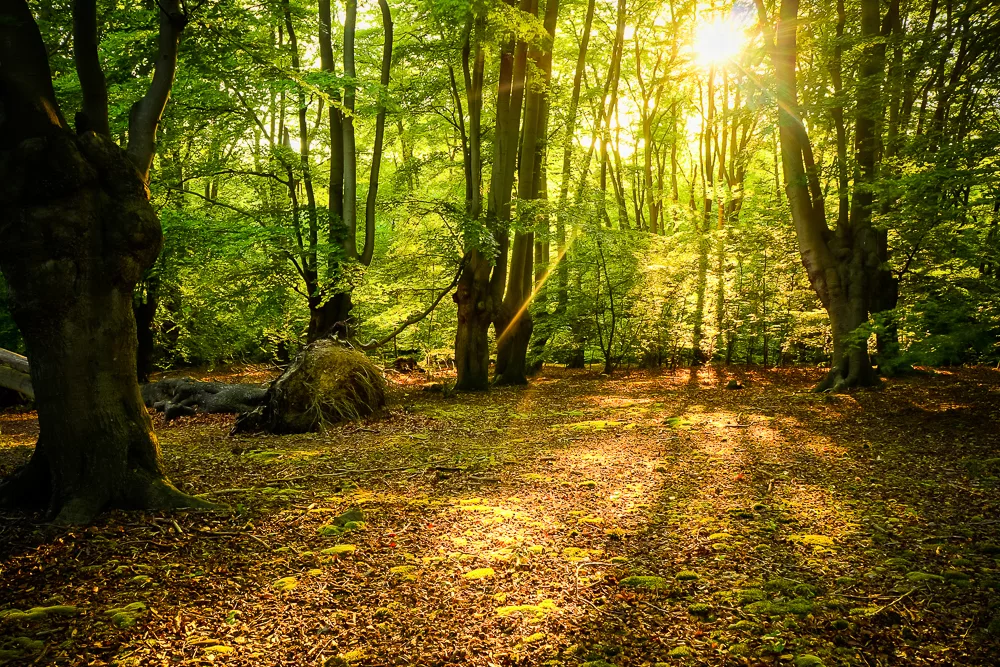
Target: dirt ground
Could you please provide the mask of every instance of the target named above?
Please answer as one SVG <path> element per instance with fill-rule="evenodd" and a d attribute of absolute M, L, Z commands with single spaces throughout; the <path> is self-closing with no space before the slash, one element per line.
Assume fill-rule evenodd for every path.
<path fill-rule="evenodd" d="M 170 477 L 182 488 L 231 505 L 229 513 L 108 513 L 93 527 L 66 531 L 43 524 L 39 516 L 0 515 L 0 660 L 19 665 L 561 665 L 594 667 L 656 665 L 989 665 L 1000 653 L 1000 371 L 966 368 L 888 382 L 882 389 L 836 396 L 808 393 L 821 370 L 705 369 L 667 373 L 631 372 L 606 378 L 592 372 L 548 369 L 528 387 L 449 397 L 420 389 L 425 377 L 395 376 L 390 409 L 385 417 L 306 436 L 229 437 L 232 417 L 207 415 L 156 423 Z M 0 475 L 6 475 L 29 456 L 38 427 L 32 412 L 0 412 Z M 745 388 L 724 389 L 731 378 Z"/>

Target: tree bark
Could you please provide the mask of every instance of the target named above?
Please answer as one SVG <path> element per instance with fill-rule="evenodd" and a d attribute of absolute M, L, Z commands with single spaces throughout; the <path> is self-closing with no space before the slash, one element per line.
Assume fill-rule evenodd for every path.
<path fill-rule="evenodd" d="M 209 503 L 180 493 L 163 474 L 159 446 L 136 383 L 136 331 L 132 308 L 133 290 L 143 271 L 154 262 L 163 240 L 159 221 L 148 201 L 147 181 L 154 136 L 176 65 L 176 48 L 182 21 L 168 12 L 178 4 L 167 1 L 161 11 L 160 57 L 149 91 L 133 111 L 128 155 L 107 137 L 89 130 L 77 135 L 68 128 L 55 100 L 44 46 L 28 6 L 23 0 L 0 5 L 0 100 L 6 112 L 0 126 L 0 180 L 6 184 L 0 199 L 0 267 L 9 285 L 12 314 L 25 340 L 39 418 L 40 438 L 29 463 L 0 486 L 0 504 L 45 507 L 60 523 L 85 523 L 106 507 L 143 508 L 211 507 Z"/>
<path fill-rule="evenodd" d="M 534 289 L 533 273 L 534 225 L 522 215 L 522 231 L 516 232 L 511 253 L 511 261 L 505 298 L 497 318 L 497 384 L 522 385 L 527 384 L 527 352 L 533 328 L 533 321 L 529 308 Z M 539 200 L 543 167 L 541 145 L 545 138 L 545 110 L 551 71 L 551 54 L 560 0 L 547 0 L 544 24 L 550 42 L 543 48 L 532 48 L 528 56 L 534 65 L 525 104 L 518 174 L 518 199 L 522 206 L 527 203 L 527 215 L 536 214 L 529 203 Z"/>
<path fill-rule="evenodd" d="M 340 105 L 341 98 L 340 89 L 330 91 L 334 102 L 328 106 L 328 119 L 330 142 L 330 168 L 328 188 L 328 202 L 327 241 L 330 248 L 326 258 L 326 281 L 329 286 L 335 282 L 346 258 L 352 257 L 348 242 L 349 235 L 344 220 L 344 115 Z M 350 319 L 353 306 L 350 291 L 332 293 L 318 308 L 311 309 L 307 335 L 308 342 L 328 337 L 346 340 L 350 337 Z M 332 16 L 330 0 L 320 0 L 318 5 L 319 17 L 319 41 L 322 71 L 335 74 L 335 65 L 332 44 Z"/>
<path fill-rule="evenodd" d="M 455 348 L 457 377 L 455 390 L 483 390 L 488 388 L 489 353 L 488 328 L 494 322 L 503 297 L 507 270 L 511 192 L 516 162 L 527 55 L 526 44 L 511 37 L 501 48 L 498 87 L 494 155 L 485 221 L 495 243 L 496 251 L 492 256 L 483 250 L 477 240 L 467 241 L 464 260 L 465 266 L 453 298 L 458 306 L 458 317 Z M 476 44 L 476 74 L 467 77 L 467 90 L 470 111 L 474 120 L 481 109 L 483 79 L 478 30 Z M 530 11 L 533 0 L 521 0 L 520 10 Z M 477 167 L 470 165 L 471 171 L 466 178 L 475 178 Z"/>
<path fill-rule="evenodd" d="M 774 43 L 768 44 L 778 83 L 777 94 L 779 134 L 784 180 L 803 263 L 811 283 L 829 315 L 834 347 L 831 370 L 816 389 L 838 391 L 849 387 L 874 385 L 879 381 L 870 362 L 864 329 L 872 303 L 873 283 L 879 264 L 874 235 L 870 222 L 871 190 L 860 191 L 872 181 L 875 165 L 876 125 L 874 105 L 877 101 L 880 65 L 871 45 L 866 48 L 862 58 L 861 73 L 863 77 L 856 130 L 856 149 L 862 185 L 854 191 L 854 208 L 847 224 L 832 231 L 827 227 L 822 194 L 807 132 L 801 120 L 797 99 L 796 40 L 798 0 L 782 0 Z M 862 0 L 862 35 L 868 37 L 878 33 L 878 0 Z M 763 0 L 756 0 L 762 25 L 768 26 Z M 767 41 L 772 40 L 768 29 Z"/>

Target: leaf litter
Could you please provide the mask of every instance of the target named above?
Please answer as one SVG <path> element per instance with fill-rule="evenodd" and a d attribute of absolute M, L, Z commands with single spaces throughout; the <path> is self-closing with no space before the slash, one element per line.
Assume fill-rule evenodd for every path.
<path fill-rule="evenodd" d="M 205 492 L 232 505 L 232 513 L 109 513 L 91 527 L 59 531 L 23 514 L 0 516 L 0 663 L 70 665 L 220 664 L 241 665 L 752 665 L 986 665 L 1000 647 L 1000 477 L 1000 372 L 970 368 L 889 382 L 882 390 L 830 396 L 808 393 L 820 370 L 704 369 L 671 373 L 632 372 L 605 379 L 585 372 L 549 369 L 528 388 L 446 398 L 404 383 L 394 386 L 389 417 L 300 436 L 228 437 L 231 416 L 203 415 L 156 424 L 169 476 L 188 492 Z M 32 412 L 0 413 L 0 474 L 28 458 L 38 426 Z M 745 387 L 740 393 L 723 389 L 731 378 Z"/>

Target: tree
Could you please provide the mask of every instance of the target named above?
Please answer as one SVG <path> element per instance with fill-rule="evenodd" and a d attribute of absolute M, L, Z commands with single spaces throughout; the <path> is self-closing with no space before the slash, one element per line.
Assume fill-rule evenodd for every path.
<path fill-rule="evenodd" d="M 879 381 L 869 358 L 866 333 L 869 313 L 878 310 L 879 281 L 886 278 L 878 251 L 877 234 L 872 225 L 873 185 L 877 172 L 879 107 L 881 80 L 884 68 L 884 48 L 874 40 L 880 35 L 880 13 L 878 0 L 861 0 L 861 35 L 869 40 L 861 57 L 859 91 L 855 129 L 855 157 L 859 170 L 853 189 L 850 215 L 840 215 L 835 231 L 828 228 L 823 192 L 808 133 L 802 119 L 797 96 L 797 58 L 798 0 L 781 0 L 777 27 L 768 31 L 769 50 L 776 74 L 780 145 L 785 187 L 802 258 L 810 281 L 830 318 L 834 348 L 830 372 L 816 389 L 822 390 L 874 385 Z M 762 24 L 769 25 L 763 0 L 756 0 Z"/>
<path fill-rule="evenodd" d="M 98 30 L 95 0 L 77 0 L 73 7 L 73 38 L 76 68 L 84 94 L 74 133 L 57 102 L 42 36 L 25 0 L 4 0 L 0 5 L 0 101 L 5 112 L 0 129 L 0 176 L 5 184 L 0 203 L 0 267 L 9 285 L 12 314 L 25 340 L 41 433 L 29 463 L 0 487 L 0 503 L 47 507 L 58 523 L 84 523 L 107 507 L 170 509 L 212 505 L 178 491 L 164 475 L 159 446 L 136 383 L 136 333 L 132 307 L 133 291 L 144 270 L 153 264 L 162 243 L 161 224 L 149 203 L 148 180 L 154 155 L 156 131 L 174 79 L 181 35 L 189 19 L 177 0 L 160 3 L 158 48 L 153 75 L 145 95 L 131 107 L 127 149 L 123 150 L 109 137 L 107 92 L 97 50 Z"/>
<path fill-rule="evenodd" d="M 489 235 L 485 248 L 480 237 L 468 239 L 463 264 L 464 268 L 453 298 L 458 306 L 458 324 L 455 346 L 457 378 L 455 388 L 459 390 L 483 390 L 489 386 L 489 358 L 488 329 L 502 307 L 505 283 L 507 278 L 512 187 L 516 168 L 527 60 L 527 42 L 512 33 L 501 47 L 500 54 L 493 162 L 484 221 Z M 521 12 L 535 14 L 538 4 L 532 0 L 521 0 L 519 8 Z M 469 90 L 472 95 L 481 95 L 481 88 Z M 470 97 L 470 108 L 474 97 Z"/>

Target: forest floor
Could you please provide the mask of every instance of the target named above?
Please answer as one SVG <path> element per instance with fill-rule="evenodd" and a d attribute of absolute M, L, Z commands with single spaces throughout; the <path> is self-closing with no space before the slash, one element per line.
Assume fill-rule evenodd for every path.
<path fill-rule="evenodd" d="M 968 368 L 888 382 L 882 389 L 835 396 L 809 393 L 821 370 L 706 369 L 668 373 L 624 372 L 608 379 L 592 372 L 548 369 L 528 387 L 449 397 L 419 389 L 424 376 L 397 376 L 385 418 L 305 436 L 229 437 L 232 417 L 204 415 L 156 424 L 170 477 L 183 488 L 232 505 L 232 513 L 110 513 L 89 529 L 57 530 L 34 516 L 0 515 L 0 610 L 0 655 L 19 665 L 559 665 L 591 667 L 657 665 L 988 665 L 1000 652 L 1000 371 Z M 28 458 L 38 428 L 32 412 L 0 413 L 0 475 Z M 738 391 L 723 388 L 732 377 L 746 385 Z"/>

